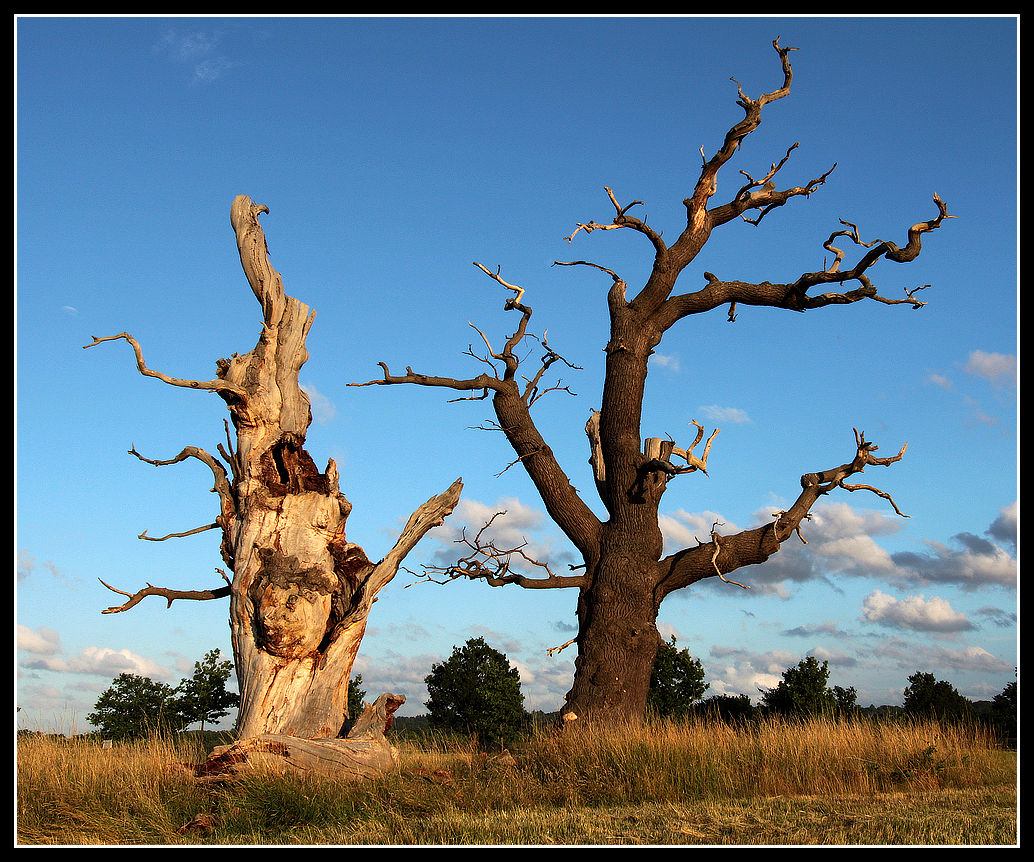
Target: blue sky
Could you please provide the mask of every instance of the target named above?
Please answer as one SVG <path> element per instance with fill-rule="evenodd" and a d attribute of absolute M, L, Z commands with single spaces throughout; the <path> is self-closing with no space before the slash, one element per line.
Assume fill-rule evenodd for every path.
<path fill-rule="evenodd" d="M 240 266 L 228 216 L 233 196 L 244 193 L 271 209 L 261 220 L 287 291 L 318 310 L 301 379 L 315 405 L 307 446 L 319 465 L 334 457 L 350 502 L 349 538 L 379 559 L 411 511 L 462 475 L 466 486 L 457 512 L 406 561 L 414 572 L 454 554 L 457 532 L 505 509 L 501 531 L 559 567 L 573 551 L 549 522 L 528 480 L 498 433 L 476 429 L 492 417 L 487 401 L 450 402 L 442 389 L 346 386 L 379 377 L 377 364 L 463 378 L 484 370 L 465 350 L 482 344 L 471 323 L 499 344 L 516 322 L 501 309 L 508 294 L 471 264 L 475 259 L 525 288 L 534 330 L 581 370 L 564 369 L 563 386 L 535 405 L 540 429 L 589 503 L 596 506 L 583 427 L 600 394 L 608 277 L 586 267 L 550 267 L 554 260 L 586 259 L 615 270 L 633 287 L 650 269 L 650 244 L 631 231 L 570 235 L 577 223 L 612 218 L 605 185 L 668 236 L 677 235 L 700 164 L 741 116 L 734 78 L 752 98 L 782 83 L 773 38 L 796 48 L 792 94 L 766 107 L 761 125 L 719 177 L 718 202 L 801 142 L 778 177 L 780 187 L 803 184 L 838 164 L 825 186 L 752 224 L 728 223 L 682 275 L 681 290 L 696 290 L 708 270 L 725 279 L 789 281 L 824 264 L 823 241 L 847 219 L 863 236 L 904 242 L 908 225 L 936 216 L 935 191 L 957 217 L 925 237 L 922 256 L 905 267 L 882 261 L 869 274 L 885 297 L 929 283 L 923 310 L 865 302 L 803 314 L 744 307 L 733 324 L 722 310 L 680 322 L 659 345 L 644 411 L 643 434 L 691 442 L 691 420 L 719 429 L 708 471 L 673 479 L 662 505 L 670 547 L 753 525 L 795 498 L 800 476 L 851 460 L 857 427 L 888 456 L 909 442 L 905 460 L 862 478 L 892 494 L 907 519 L 869 492 L 835 493 L 767 565 L 736 572 L 749 591 L 713 579 L 665 600 L 658 625 L 703 662 L 710 693 L 757 694 L 809 653 L 829 662 L 831 684 L 856 687 L 860 704 L 900 703 L 909 674 L 928 671 L 976 700 L 990 698 L 1016 677 L 1017 651 L 1017 21 L 1011 18 L 633 18 L 26 18 L 17 19 L 17 697 L 20 725 L 74 732 L 118 672 L 134 672 L 175 684 L 212 648 L 230 653 L 226 602 L 144 602 L 126 614 L 100 614 L 119 600 L 98 579 L 131 593 L 146 583 L 191 590 L 220 585 L 216 532 L 158 543 L 138 540 L 210 524 L 217 510 L 209 471 L 197 461 L 155 469 L 126 453 L 169 459 L 187 444 L 214 450 L 223 437 L 222 401 L 140 376 L 124 341 L 82 350 L 92 337 L 131 332 L 151 367 L 180 378 L 212 379 L 217 359 L 254 346 L 261 318 Z M 430 584 L 402 571 L 377 602 L 356 664 L 371 698 L 384 690 L 406 694 L 405 715 L 424 712 L 424 677 L 458 645 L 480 635 L 519 666 L 528 707 L 556 710 L 573 677 L 573 646 L 550 658 L 546 650 L 574 637 L 575 593 Z"/>

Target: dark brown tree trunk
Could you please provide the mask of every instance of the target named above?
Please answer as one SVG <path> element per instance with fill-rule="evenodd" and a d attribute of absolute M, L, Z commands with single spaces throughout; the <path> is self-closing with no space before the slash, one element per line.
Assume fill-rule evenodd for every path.
<path fill-rule="evenodd" d="M 634 296 L 628 297 L 628 284 L 613 271 L 583 260 L 553 263 L 594 267 L 613 279 L 607 298 L 611 325 L 601 406 L 586 426 L 596 487 L 608 514 L 603 522 L 585 504 L 535 426 L 529 409 L 546 390 L 539 388 L 545 371 L 563 358 L 542 339 L 544 352 L 539 369 L 518 386 L 518 347 L 525 339 L 532 309 L 522 301 L 526 291 L 478 263 L 479 268 L 515 295 L 503 307 L 521 313 L 520 323 L 501 350 L 480 358 L 496 370 L 470 379 L 429 376 L 411 371 L 395 377 L 382 362 L 383 378 L 356 385 L 413 384 L 492 394 L 499 426 L 536 487 L 550 516 L 584 558 L 581 574 L 561 576 L 540 563 L 547 577 L 529 576 L 514 570 L 509 561 L 518 551 L 498 548 L 480 532 L 466 543 L 472 552 L 453 566 L 435 568 L 451 577 L 482 577 L 491 586 L 517 585 L 527 589 L 570 588 L 578 589 L 578 655 L 573 686 L 561 711 L 568 722 L 582 717 L 619 721 L 643 716 L 652 667 L 660 641 L 656 628 L 657 611 L 666 595 L 709 577 L 726 577 L 738 568 L 762 563 L 796 532 L 818 498 L 836 489 L 873 491 L 897 508 L 890 496 L 869 485 L 850 485 L 844 480 L 872 465 L 888 466 L 904 456 L 875 457 L 876 447 L 855 429 L 855 455 L 846 464 L 802 476 L 797 500 L 769 524 L 726 537 L 713 525 L 709 541 L 664 557 L 657 509 L 669 479 L 705 470 L 715 429 L 702 452 L 693 453 L 705 431 L 697 422 L 696 440 L 687 448 L 672 439 L 641 438 L 641 416 L 649 358 L 667 330 L 683 318 L 728 306 L 728 321 L 735 321 L 738 306 L 764 306 L 800 312 L 865 300 L 921 308 L 913 289 L 897 300 L 880 296 L 866 272 L 883 257 L 902 263 L 917 259 L 922 237 L 950 218 L 945 203 L 934 193 L 938 216 L 908 227 L 906 246 L 879 240 L 863 243 L 857 227 L 846 222 L 823 243 L 829 265 L 819 272 L 805 272 L 792 283 L 726 281 L 705 271 L 704 283 L 682 294 L 673 293 L 680 274 L 706 244 L 713 230 L 740 218 L 755 224 L 796 197 L 809 197 L 824 185 L 833 169 L 801 185 L 779 190 L 775 181 L 797 144 L 760 179 L 745 173 L 727 201 L 713 206 L 718 173 L 760 123 L 763 106 L 789 95 L 792 79 L 789 51 L 773 41 L 785 77 L 780 87 L 753 100 L 739 89 L 737 102 L 745 117 L 729 129 L 716 153 L 704 162 L 692 193 L 685 199 L 686 223 L 670 247 L 656 229 L 628 213 L 640 200 L 621 206 L 611 189 L 605 189 L 616 212 L 611 222 L 579 224 L 573 233 L 628 229 L 643 235 L 654 248 L 652 273 Z M 832 244 L 843 237 L 867 249 L 853 268 L 843 269 L 844 252 Z M 830 292 L 809 294 L 812 289 L 826 286 Z"/>
<path fill-rule="evenodd" d="M 644 715 L 652 668 L 661 640 L 656 627 L 656 620 L 659 607 L 653 600 L 653 566 L 624 547 L 604 551 L 593 573 L 591 585 L 583 591 L 578 603 L 578 655 L 575 661 L 575 678 L 562 710 L 565 720 L 584 719 L 602 719 L 608 722 L 640 720 Z"/>

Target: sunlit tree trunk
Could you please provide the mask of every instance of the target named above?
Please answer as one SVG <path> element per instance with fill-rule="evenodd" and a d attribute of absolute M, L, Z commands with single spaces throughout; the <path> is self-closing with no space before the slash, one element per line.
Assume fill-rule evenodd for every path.
<path fill-rule="evenodd" d="M 377 593 L 394 577 L 402 560 L 428 530 L 441 523 L 459 500 L 461 480 L 417 509 L 386 559 L 374 564 L 345 534 L 351 505 L 339 489 L 337 466 L 332 459 L 321 472 L 305 449 L 306 433 L 311 422 L 310 401 L 299 385 L 299 371 L 308 358 L 305 342 L 316 313 L 284 291 L 280 275 L 271 265 L 258 215 L 269 210 L 240 195 L 232 202 L 231 219 L 244 271 L 263 312 L 262 330 L 251 352 L 218 361 L 216 379 L 206 382 L 175 379 L 146 367 L 140 346 L 128 333 L 93 340 L 93 344 L 123 338 L 133 346 L 140 372 L 173 385 L 216 392 L 227 403 L 234 434 L 227 429 L 227 445 L 217 447 L 222 460 L 195 446 L 166 461 L 137 457 L 159 466 L 194 457 L 211 468 L 221 509 L 212 527 L 222 531 L 221 557 L 233 575 L 229 585 L 215 590 L 187 592 L 149 586 L 109 612 L 125 611 L 148 594 L 168 598 L 214 599 L 228 595 L 232 643 L 241 699 L 236 733 L 243 746 L 247 740 L 274 738 L 279 749 L 292 746 L 288 739 L 320 740 L 336 753 L 325 762 L 332 767 L 343 743 L 335 741 L 347 721 L 349 676 Z M 388 695 L 380 700 L 379 718 L 362 721 L 364 742 L 347 757 L 380 764 L 389 745 L 371 742 L 378 722 L 387 722 L 404 697 Z M 258 752 L 254 742 L 234 754 Z"/>

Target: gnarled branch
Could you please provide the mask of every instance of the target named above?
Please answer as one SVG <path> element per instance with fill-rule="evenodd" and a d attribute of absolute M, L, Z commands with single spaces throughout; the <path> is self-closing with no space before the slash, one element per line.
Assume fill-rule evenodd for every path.
<path fill-rule="evenodd" d="M 745 137 L 760 125 L 762 108 L 770 102 L 788 95 L 792 81 L 792 71 L 787 54 L 796 49 L 791 47 L 781 48 L 776 38 L 772 43 L 780 58 L 784 75 L 782 87 L 753 100 L 746 96 L 737 81 L 739 98 L 736 102 L 744 109 L 745 117 L 730 129 L 717 153 L 705 162 L 693 193 L 685 202 L 687 210 L 687 232 L 694 233 L 705 227 L 707 215 L 707 203 L 717 190 L 717 175 L 721 167 L 731 159 Z"/>
<path fill-rule="evenodd" d="M 823 245 L 835 254 L 833 262 L 825 270 L 803 274 L 795 282 L 784 284 L 767 282 L 755 283 L 722 280 L 710 272 L 704 273 L 707 283 L 700 291 L 671 297 L 660 306 L 653 319 L 663 331 L 683 317 L 711 310 L 727 303 L 782 308 L 800 312 L 836 304 L 847 304 L 868 298 L 888 305 L 907 304 L 916 309 L 926 304 L 914 296 L 922 287 L 907 291 L 905 299 L 891 299 L 880 295 L 866 273 L 883 256 L 901 263 L 913 259 L 919 254 L 922 234 L 937 229 L 948 216 L 944 201 L 935 193 L 934 200 L 939 212 L 937 218 L 913 225 L 908 231 L 909 241 L 904 249 L 888 241 L 877 240 L 867 243 L 861 242 L 856 225 L 842 220 L 850 229 L 835 231 Z M 848 270 L 841 270 L 844 253 L 831 243 L 839 236 L 846 236 L 869 249 L 857 264 Z M 816 285 L 842 283 L 855 280 L 861 286 L 853 290 L 809 295 L 808 290 Z M 732 311 L 729 319 L 736 319 Z"/>
<path fill-rule="evenodd" d="M 155 378 L 170 385 L 181 387 L 226 393 L 243 399 L 247 394 L 244 389 L 222 379 L 217 379 L 209 381 L 200 381 L 176 378 L 171 377 L 161 372 L 150 369 L 146 366 L 143 356 L 142 349 L 138 341 L 125 331 L 116 335 L 103 337 L 92 336 L 93 340 L 90 344 L 84 345 L 82 349 L 87 349 L 103 342 L 124 339 L 132 346 L 136 357 L 138 369 L 142 375 Z"/>
<path fill-rule="evenodd" d="M 140 539 L 155 542 L 165 541 L 171 538 L 176 538 L 185 537 L 221 527 L 219 523 L 213 523 L 186 531 L 175 533 L 171 533 L 161 537 L 154 537 L 148 536 L 146 530 L 137 536 Z"/>
<path fill-rule="evenodd" d="M 481 527 L 473 538 L 468 538 L 465 527 L 456 543 L 463 543 L 472 551 L 453 564 L 446 566 L 424 565 L 425 575 L 420 582 L 446 583 L 460 578 L 481 579 L 491 586 L 502 586 L 514 584 L 526 589 L 549 589 L 584 586 L 585 576 L 560 576 L 555 574 L 547 564 L 528 555 L 522 545 L 512 548 L 499 548 L 494 541 L 483 538 L 484 533 L 503 512 L 497 512 Z M 511 569 L 512 561 L 515 556 L 532 566 L 542 569 L 546 573 L 545 577 L 529 577 Z M 438 573 L 444 575 L 442 580 L 434 579 L 429 573 Z"/>
<path fill-rule="evenodd" d="M 189 591 L 177 590 L 154 586 L 148 583 L 146 587 L 133 594 L 120 590 L 99 579 L 102 584 L 110 590 L 121 595 L 128 596 L 129 600 L 122 605 L 110 607 L 102 611 L 103 614 L 117 613 L 129 610 L 147 596 L 155 595 L 165 597 L 169 608 L 175 599 L 199 600 L 203 601 L 221 598 L 231 595 L 231 588 L 224 573 L 223 578 L 228 582 L 227 586 L 211 590 Z"/>
<path fill-rule="evenodd" d="M 658 593 L 661 597 L 708 577 L 720 576 L 724 580 L 729 580 L 724 576 L 741 567 L 762 563 L 779 550 L 780 544 L 795 533 L 800 536 L 799 525 L 809 517 L 810 510 L 819 498 L 839 487 L 849 491 L 868 490 L 888 500 L 898 514 L 905 517 L 889 494 L 869 485 L 849 485 L 844 480 L 870 466 L 888 466 L 902 459 L 907 448 L 906 443 L 895 456 L 879 457 L 873 455 L 879 447 L 864 439 L 864 435 L 854 428 L 856 453 L 852 461 L 824 471 L 801 476 L 801 494 L 788 510 L 778 512 L 773 523 L 727 536 L 716 537 L 712 527 L 712 541 L 679 551 L 661 560 L 658 564 L 660 571 Z"/>

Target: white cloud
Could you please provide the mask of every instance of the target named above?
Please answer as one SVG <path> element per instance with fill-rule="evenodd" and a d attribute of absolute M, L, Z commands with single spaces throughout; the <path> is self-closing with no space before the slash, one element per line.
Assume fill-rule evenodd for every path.
<path fill-rule="evenodd" d="M 1001 354 L 975 350 L 970 353 L 964 370 L 969 373 L 987 380 L 996 388 L 1015 387 L 1017 376 L 1017 360 L 1015 355 Z"/>
<path fill-rule="evenodd" d="M 223 38 L 223 33 L 216 32 L 210 33 L 203 31 L 185 34 L 169 31 L 152 47 L 152 53 L 166 57 L 173 62 L 188 66 L 192 72 L 191 84 L 204 84 L 221 77 L 225 71 L 240 65 L 216 51 Z"/>
<path fill-rule="evenodd" d="M 755 704 L 759 701 L 760 691 L 776 687 L 782 679 L 782 672 L 800 662 L 799 654 L 784 651 L 752 652 L 743 648 L 714 646 L 709 653 L 711 658 L 716 660 L 713 670 L 710 663 L 706 663 L 707 673 L 705 679 L 709 686 L 706 696 L 747 694 Z"/>
<path fill-rule="evenodd" d="M 680 363 L 677 356 L 669 356 L 657 353 L 654 353 L 650 358 L 650 362 L 661 367 L 667 368 L 669 370 L 676 373 L 680 371 Z"/>
<path fill-rule="evenodd" d="M 56 631 L 42 626 L 35 630 L 21 624 L 17 624 L 17 650 L 47 656 L 61 652 L 60 637 Z"/>
<path fill-rule="evenodd" d="M 946 633 L 968 630 L 974 628 L 965 615 L 954 610 L 946 599 L 934 596 L 927 600 L 922 594 L 907 597 L 900 600 L 875 590 L 863 602 L 862 620 L 891 628 L 902 628 L 920 631 Z"/>
<path fill-rule="evenodd" d="M 720 535 L 729 535 L 742 531 L 737 525 L 728 522 L 717 513 L 710 511 L 691 513 L 682 508 L 673 513 L 659 515 L 658 521 L 664 540 L 664 553 L 669 554 L 688 547 L 694 547 L 700 542 L 709 543 L 712 529 L 716 530 Z"/>
<path fill-rule="evenodd" d="M 727 424 L 731 423 L 735 424 L 748 423 L 751 421 L 748 415 L 744 410 L 734 407 L 724 407 L 717 405 L 701 406 L 699 409 L 706 419 L 715 424 Z"/>
<path fill-rule="evenodd" d="M 116 650 L 111 648 L 91 646 L 67 660 L 55 657 L 45 657 L 21 660 L 20 665 L 28 669 L 100 676 L 114 678 L 123 672 L 156 679 L 171 679 L 175 677 L 170 669 L 126 649 Z"/>

